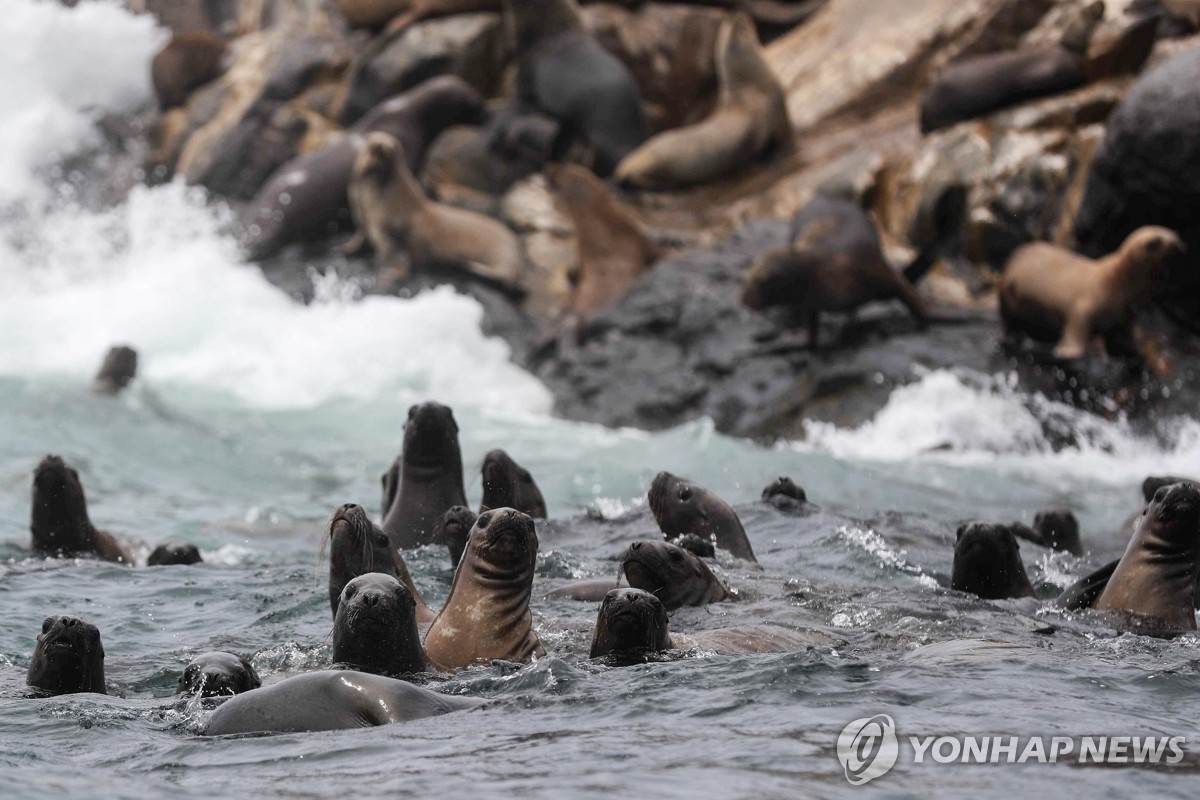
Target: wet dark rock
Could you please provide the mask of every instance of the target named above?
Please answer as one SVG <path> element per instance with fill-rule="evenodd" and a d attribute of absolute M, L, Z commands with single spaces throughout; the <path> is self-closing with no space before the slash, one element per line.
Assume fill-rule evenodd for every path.
<path fill-rule="evenodd" d="M 307 33 L 285 41 L 281 52 L 271 66 L 262 95 L 267 100 L 289 100 L 299 95 L 322 78 L 334 76 L 348 65 L 350 58 L 348 46 L 343 39 L 331 35 L 318 33 Z"/>
<path fill-rule="evenodd" d="M 203 155 L 189 166 L 187 173 L 189 183 L 202 185 L 219 195 L 244 200 L 250 200 L 270 175 L 283 164 L 294 157 L 308 129 L 308 120 L 295 109 L 278 101 L 264 100 L 254 105 L 240 121 L 225 131 Z"/>

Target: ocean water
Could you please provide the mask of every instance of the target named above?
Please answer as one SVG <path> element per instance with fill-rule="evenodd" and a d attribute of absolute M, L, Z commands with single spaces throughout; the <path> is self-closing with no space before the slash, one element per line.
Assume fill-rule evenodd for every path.
<path fill-rule="evenodd" d="M 1200 474 L 1200 423 L 1190 418 L 1160 420 L 1152 437 L 1022 393 L 1009 378 L 943 370 L 917 374 L 871 421 L 854 430 L 811 424 L 804 440 L 767 448 L 718 435 L 705 419 L 657 434 L 557 420 L 547 388 L 511 363 L 505 343 L 481 335 L 479 305 L 444 288 L 409 299 L 369 296 L 330 277 L 310 306 L 295 304 L 242 261 L 226 229 L 227 211 L 178 183 L 134 190 L 122 204 L 98 210 L 84 205 L 62 159 L 101 148 L 96 119 L 135 112 L 149 101 L 147 62 L 166 34 L 106 1 L 66 9 L 53 2 L 7 0 L 0 21 L 0 318 L 0 785 L 4 797 L 341 796 L 347 791 L 377 795 L 601 797 L 795 797 L 863 794 L 1037 796 L 1064 788 L 1114 796 L 1184 794 L 1200 762 L 1193 702 L 1200 684 L 1197 636 L 1166 642 L 1118 633 L 1093 614 L 1065 615 L 1036 600 L 984 602 L 948 590 L 954 530 L 962 520 L 1029 521 L 1040 507 L 1069 507 L 1080 517 L 1087 554 L 1080 559 L 1023 545 L 1026 568 L 1043 598 L 1123 551 L 1146 474 Z M 370 730 L 219 740 L 196 736 L 212 707 L 174 697 L 176 677 L 193 654 L 220 648 L 250 656 L 266 682 L 329 665 L 330 627 L 320 540 L 330 511 L 347 501 L 378 509 L 379 476 L 399 451 L 408 406 L 428 398 L 453 406 L 461 430 L 469 500 L 480 500 L 478 465 L 486 450 L 503 446 L 538 478 L 553 519 L 542 527 L 534 613 L 549 656 L 527 667 L 496 665 L 430 681 L 439 690 L 490 698 L 482 709 Z M 831 633 L 836 644 L 799 653 L 745 656 L 698 653 L 622 669 L 587 661 L 595 605 L 538 599 L 538 591 L 577 577 L 616 576 L 616 557 L 631 540 L 658 537 L 643 496 L 652 476 L 662 468 L 689 476 L 737 504 L 763 571 L 723 562 L 718 568 L 745 600 L 674 613 L 671 628 L 681 632 L 771 622 Z M 902 735 L 1187 736 L 1189 752 L 1180 765 L 916 765 L 907 743 L 894 770 L 862 789 L 847 783 L 835 747 L 847 722 L 888 713 Z M 159 541 L 187 538 L 201 546 L 204 565 L 147 569 L 31 557 L 28 530 L 32 470 L 46 453 L 60 454 L 80 470 L 95 524 L 136 543 L 141 559 Z M 55 612 L 79 615 L 101 627 L 110 695 L 29 698 L 23 679 L 42 618 Z M 88 386 L 105 350 L 127 342 L 141 352 L 141 377 L 120 398 L 96 397 Z M 444 600 L 452 576 L 444 552 L 429 547 L 405 555 L 429 604 Z M 762 487 L 783 473 L 804 486 L 821 511 L 790 516 L 755 502 Z M 1042 432 L 1048 418 L 1076 430 L 1081 447 L 1055 452 Z"/>

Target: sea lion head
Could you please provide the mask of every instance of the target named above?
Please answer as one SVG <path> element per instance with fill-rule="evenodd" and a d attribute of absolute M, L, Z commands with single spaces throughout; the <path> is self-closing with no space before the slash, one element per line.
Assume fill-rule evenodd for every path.
<path fill-rule="evenodd" d="M 104 652 L 98 627 L 77 618 L 66 616 L 51 616 L 44 619 L 27 675 L 27 684 L 54 694 L 89 692 L 105 694 Z"/>
<path fill-rule="evenodd" d="M 1158 490 L 1160 488 L 1178 483 L 1187 482 L 1196 483 L 1186 478 L 1175 476 L 1149 476 L 1143 481 L 1142 490 L 1145 504 L 1149 504 Z"/>
<path fill-rule="evenodd" d="M 428 79 L 412 91 L 411 101 L 426 130 L 440 131 L 454 125 L 481 125 L 486 121 L 487 111 L 484 100 L 477 90 L 460 77 L 453 75 L 442 75 Z"/>
<path fill-rule="evenodd" d="M 1118 252 L 1120 263 L 1125 270 L 1135 270 L 1140 278 L 1145 281 L 1152 292 L 1157 292 L 1164 285 L 1173 261 L 1187 250 L 1184 242 L 1174 231 L 1160 226 L 1144 226 L 1132 232 L 1123 242 Z"/>
<path fill-rule="evenodd" d="M 603 600 L 598 615 L 590 655 L 593 659 L 615 653 L 631 653 L 642 654 L 662 651 L 670 648 L 667 611 L 662 602 L 654 595 L 641 589 L 631 588 L 620 588 L 609 591 Z"/>
<path fill-rule="evenodd" d="M 1034 520 L 1033 528 L 1046 546 L 1056 551 L 1069 552 L 1079 556 L 1083 553 L 1080 537 L 1078 520 L 1070 510 L 1062 509 L 1049 509 L 1037 513 Z"/>
<path fill-rule="evenodd" d="M 518 56 L 522 55 L 544 38 L 570 31 L 583 30 L 584 26 L 581 11 L 574 0 L 505 0 L 504 4 L 506 16 L 510 23 Z"/>
<path fill-rule="evenodd" d="M 167 542 L 157 546 L 148 557 L 147 566 L 186 565 L 201 563 L 202 559 L 200 552 L 196 545 L 188 542 Z"/>
<path fill-rule="evenodd" d="M 715 558 L 716 554 L 716 549 L 711 539 L 705 539 L 695 534 L 689 533 L 677 537 L 669 542 L 702 558 Z"/>
<path fill-rule="evenodd" d="M 1019 546 L 1013 533 L 1005 526 L 976 523 L 961 526 L 957 531 L 951 585 L 953 589 L 974 594 L 984 599 L 997 599 L 1030 596 L 1034 593 L 1020 557 Z"/>
<path fill-rule="evenodd" d="M 43 552 L 67 554 L 90 548 L 94 533 L 88 514 L 85 495 L 77 471 L 68 465 L 59 456 L 47 455 L 34 472 L 31 528 L 34 548 Z"/>
<path fill-rule="evenodd" d="M 113 346 L 107 354 L 95 379 L 96 386 L 100 391 L 114 394 L 125 388 L 136 376 L 138 364 L 138 356 L 135 350 L 127 346 Z"/>
<path fill-rule="evenodd" d="M 1161 556 L 1184 554 L 1193 560 L 1198 551 L 1197 540 L 1200 533 L 1200 490 L 1192 482 L 1182 482 L 1171 485 L 1158 487 L 1143 513 L 1138 527 L 1143 537 L 1143 546 L 1151 548 Z"/>
<path fill-rule="evenodd" d="M 377 131 L 368 134 L 362 149 L 355 159 L 354 173 L 357 178 L 383 183 L 389 180 L 396 171 L 396 165 L 403 157 L 402 147 L 397 139 L 389 134 Z"/>
<path fill-rule="evenodd" d="M 406 424 L 402 457 L 406 465 L 438 467 L 452 464 L 461 469 L 461 454 L 458 437 L 459 430 L 452 411 L 449 407 L 431 401 L 410 407 Z"/>
<path fill-rule="evenodd" d="M 327 533 L 330 552 L 330 566 L 329 593 L 332 611 L 336 615 L 340 598 L 344 589 L 353 578 L 365 574 L 382 572 L 395 576 L 395 558 L 389 537 L 383 530 L 371 522 L 363 508 L 355 504 L 345 504 L 336 510 L 331 517 Z"/>
<path fill-rule="evenodd" d="M 801 503 L 808 502 L 805 490 L 794 482 L 790 477 L 780 475 L 778 479 L 763 489 L 760 499 L 765 502 L 770 502 L 775 498 L 786 498 Z"/>
<path fill-rule="evenodd" d="M 347 583 L 340 596 L 334 627 L 332 659 L 335 663 L 350 665 L 365 671 L 383 674 L 400 674 L 423 670 L 424 656 L 420 646 L 416 620 L 416 601 L 406 587 L 390 574 L 370 573 L 356 577 Z"/>
<path fill-rule="evenodd" d="M 790 303 L 798 296 L 803 296 L 809 272 L 806 268 L 810 263 L 811 258 L 806 252 L 793 245 L 787 245 L 767 251 L 757 258 L 744 278 L 740 300 L 747 308 L 760 311 L 769 307 Z"/>
<path fill-rule="evenodd" d="M 445 512 L 437 524 L 437 537 L 446 543 L 450 553 L 452 564 L 456 566 L 460 561 L 478 515 L 464 506 L 453 506 Z"/>
<path fill-rule="evenodd" d="M 677 535 L 706 529 L 708 521 L 708 513 L 704 501 L 707 490 L 687 480 L 662 470 L 653 480 L 647 495 L 648 502 L 656 521 L 666 535 Z"/>
<path fill-rule="evenodd" d="M 182 694 L 194 694 L 202 697 L 231 696 L 259 688 L 261 684 L 261 680 L 251 663 L 245 659 L 232 653 L 218 651 L 202 654 L 194 658 L 185 668 L 178 681 L 178 691 Z"/>
<path fill-rule="evenodd" d="M 687 605 L 697 605 L 722 599 L 727 595 L 709 568 L 693 553 L 665 541 L 641 541 L 632 543 L 623 555 L 621 569 L 632 587 L 646 590 L 656 596 L 669 611 Z"/>
<path fill-rule="evenodd" d="M 535 517 L 546 517 L 544 499 L 531 474 L 517 463 L 503 449 L 495 449 L 486 454 L 481 469 L 483 492 L 482 506 L 484 510 L 492 508 L 511 507 Z"/>
<path fill-rule="evenodd" d="M 512 508 L 501 508 L 486 511 L 479 516 L 472 529 L 463 560 L 470 558 L 475 567 L 476 572 L 485 578 L 493 577 L 508 580 L 513 577 L 532 573 L 536 560 L 538 541 L 533 520 L 530 516 Z"/>

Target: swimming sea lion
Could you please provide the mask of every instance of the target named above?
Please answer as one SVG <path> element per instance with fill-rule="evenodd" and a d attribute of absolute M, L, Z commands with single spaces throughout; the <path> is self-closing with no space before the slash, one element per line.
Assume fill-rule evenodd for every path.
<path fill-rule="evenodd" d="M 632 543 L 623 556 L 621 568 L 631 587 L 645 590 L 655 595 L 669 611 L 685 606 L 697 606 L 734 599 L 734 595 L 727 590 L 699 557 L 688 551 L 664 541 L 643 541 Z"/>
<path fill-rule="evenodd" d="M 519 240 L 507 226 L 485 215 L 430 200 L 408 167 L 401 143 L 389 134 L 376 132 L 369 135 L 365 146 L 355 160 L 349 191 L 351 211 L 358 230 L 373 244 L 380 268 L 390 281 L 408 278 L 410 268 L 448 267 L 465 270 L 513 292 L 519 291 L 518 281 L 525 267 Z"/>
<path fill-rule="evenodd" d="M 151 78 L 160 109 L 164 111 L 174 107 L 184 105 L 192 91 L 219 76 L 223 70 L 222 62 L 228 45 L 220 38 L 205 31 L 174 33 L 170 40 L 154 57 L 151 63 Z"/>
<path fill-rule="evenodd" d="M 1037 537 L 1030 540 L 1056 551 L 1065 552 L 1078 556 L 1083 554 L 1078 520 L 1070 510 L 1062 509 L 1050 509 L 1037 512 L 1032 528 Z"/>
<path fill-rule="evenodd" d="M 477 516 L 474 512 L 463 506 L 454 506 L 447 510 L 437 525 L 436 538 L 445 542 L 449 551 L 452 565 L 457 567 L 470 536 L 470 532 L 476 522 Z"/>
<path fill-rule="evenodd" d="M 369 520 L 364 509 L 355 504 L 345 504 L 335 511 L 331 518 L 328 530 L 330 554 L 330 565 L 328 591 L 332 612 L 336 618 L 343 589 L 358 576 L 374 573 L 383 573 L 395 578 L 403 584 L 416 605 L 416 617 L 420 623 L 432 622 L 434 614 L 424 603 L 413 581 L 404 559 L 385 532 Z"/>
<path fill-rule="evenodd" d="M 1183 241 L 1173 232 L 1163 227 L 1145 226 L 1130 234 L 1117 252 L 1095 261 L 1047 243 L 1036 242 L 1017 248 L 1005 267 L 1000 289 L 1000 311 L 1006 328 L 1045 342 L 1057 342 L 1053 353 L 1060 358 L 1080 358 L 1088 352 L 1094 339 L 1102 336 L 1109 355 L 1136 355 L 1131 332 L 1134 309 L 1152 300 L 1165 284 L 1172 257 L 1184 251 Z"/>
<path fill-rule="evenodd" d="M 209 719 L 203 734 L 210 736 L 241 734 L 301 732 L 362 728 L 411 721 L 476 707 L 483 704 L 482 700 L 441 694 L 402 680 L 349 670 L 334 670 L 302 674 L 269 686 L 231 698 L 219 707 Z"/>
<path fill-rule="evenodd" d="M 716 552 L 712 539 L 708 538 L 703 538 L 693 533 L 688 533 L 669 540 L 671 544 L 686 550 L 702 558 L 715 558 Z"/>
<path fill-rule="evenodd" d="M 251 663 L 244 658 L 231 653 L 218 651 L 201 654 L 193 659 L 185 668 L 178 681 L 178 692 L 184 694 L 191 694 L 207 697 L 235 695 L 257 689 L 261 686 L 261 680 Z"/>
<path fill-rule="evenodd" d="M 93 389 L 98 393 L 115 395 L 128 386 L 136 376 L 138 361 L 138 356 L 135 350 L 127 346 L 114 346 L 109 350 L 93 383 Z"/>
<path fill-rule="evenodd" d="M 1034 591 L 1022 563 L 1018 544 L 1009 527 L 979 523 L 971 523 L 959 527 L 956 537 L 951 584 L 953 589 L 974 594 L 984 599 L 998 599 L 1034 596 Z"/>
<path fill-rule="evenodd" d="M 503 449 L 495 449 L 486 453 L 481 469 L 483 492 L 480 514 L 492 508 L 511 507 L 536 519 L 546 519 L 548 515 L 543 495 L 529 472 L 518 464 Z"/>
<path fill-rule="evenodd" d="M 400 487 L 394 503 L 383 520 L 382 527 L 388 534 L 396 548 L 405 549 L 436 542 L 436 524 L 448 509 L 455 506 L 466 506 L 461 453 L 458 436 L 459 430 L 451 409 L 436 402 L 428 402 L 410 407 L 404 434 L 403 450 L 400 459 Z"/>
<path fill-rule="evenodd" d="M 85 495 L 77 472 L 57 456 L 47 455 L 34 472 L 31 528 L 33 549 L 43 555 L 70 557 L 91 554 L 108 561 L 131 564 L 132 558 L 110 533 L 96 529 L 89 520 Z"/>
<path fill-rule="evenodd" d="M 99 630 L 96 626 L 74 617 L 64 616 L 51 616 L 44 620 L 27 674 L 27 684 L 55 695 L 86 692 L 106 694 L 104 667 L 104 651 Z"/>
<path fill-rule="evenodd" d="M 156 546 L 147 559 L 147 566 L 190 565 L 202 562 L 202 558 L 199 550 L 196 545 L 186 542 L 167 542 Z"/>
<path fill-rule="evenodd" d="M 392 576 L 380 573 L 369 573 L 355 578 L 347 583 L 341 594 L 334 625 L 332 655 L 333 663 L 372 673 L 395 676 L 426 671 L 429 667 L 418 633 L 415 600 L 405 587 Z"/>
<path fill-rule="evenodd" d="M 719 86 L 716 108 L 706 119 L 696 124 L 662 132 L 650 139 L 624 158 L 616 168 L 615 176 L 619 182 L 646 188 L 672 188 L 707 183 L 725 176 L 754 162 L 772 149 L 787 151 L 793 148 L 793 132 L 787 109 L 785 91 L 767 62 L 752 21 L 740 11 L 724 21 L 718 34 L 716 63 Z"/>
<path fill-rule="evenodd" d="M 703 539 L 714 541 L 716 546 L 741 559 L 756 561 L 755 555 L 739 518 L 730 505 L 703 487 L 665 471 L 659 473 L 652 482 L 647 495 L 648 502 L 658 525 L 668 539 L 691 532 Z"/>
<path fill-rule="evenodd" d="M 809 319 L 809 347 L 817 348 L 820 312 L 852 312 L 867 302 L 899 299 L 922 326 L 928 317 L 925 305 L 910 283 L 886 262 L 875 223 L 857 204 L 840 198 L 817 195 L 792 221 L 791 244 L 768 252 L 759 257 L 746 275 L 741 296 L 742 303 L 751 309 L 760 310 L 774 306 L 785 306 Z"/>
<path fill-rule="evenodd" d="M 458 567 L 445 605 L 429 629 L 425 641 L 426 654 L 433 665 L 447 671 L 495 659 L 525 663 L 546 653 L 533 627 L 529 606 L 538 546 L 538 541 L 532 518 L 511 508 L 500 508 L 481 514 L 471 532 L 471 536 Z"/>
<path fill-rule="evenodd" d="M 781 476 L 776 481 L 764 488 L 761 494 L 761 501 L 772 505 L 781 510 L 794 510 L 804 507 L 808 502 L 805 490 L 794 482 L 790 477 Z"/>

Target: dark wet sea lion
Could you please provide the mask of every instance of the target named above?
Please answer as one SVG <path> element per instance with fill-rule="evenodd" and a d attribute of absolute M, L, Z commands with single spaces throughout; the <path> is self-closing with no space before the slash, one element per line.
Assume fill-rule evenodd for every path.
<path fill-rule="evenodd" d="M 93 554 L 103 559 L 131 565 L 132 558 L 110 533 L 96 529 L 89 520 L 85 495 L 77 472 L 57 456 L 48 455 L 39 465 L 34 474 L 31 528 L 33 549 L 41 554 L 66 557 Z"/>
<path fill-rule="evenodd" d="M 1200 483 L 1192 479 L 1176 476 L 1149 476 L 1143 480 L 1142 489 L 1145 504 L 1149 504 L 1153 499 L 1158 490 L 1163 487 L 1185 482 L 1196 483 Z"/>
<path fill-rule="evenodd" d="M 1067 552 L 1077 556 L 1082 555 L 1083 551 L 1078 520 L 1070 510 L 1062 509 L 1050 509 L 1037 512 L 1032 527 L 1046 546 L 1056 551 Z"/>
<path fill-rule="evenodd" d="M 128 386 L 136 376 L 138 364 L 138 356 L 135 350 L 127 346 L 113 346 L 107 354 L 93 382 L 93 388 L 98 393 L 115 395 Z"/>
<path fill-rule="evenodd" d="M 776 497 L 785 497 L 802 503 L 807 502 L 807 496 L 805 490 L 794 482 L 790 477 L 782 476 L 762 490 L 761 498 L 765 503 Z"/>
<path fill-rule="evenodd" d="M 395 501 L 383 520 L 382 526 L 398 549 L 406 549 L 436 542 L 436 525 L 450 507 L 467 505 L 463 480 L 462 458 L 458 435 L 459 430 L 451 409 L 436 402 L 428 402 L 410 407 L 405 428 L 403 450 L 400 459 L 400 485 Z"/>
<path fill-rule="evenodd" d="M 434 666 L 444 670 L 452 670 L 496 659 L 518 662 L 527 662 L 546 653 L 533 627 L 529 606 L 538 546 L 538 541 L 532 518 L 509 507 L 487 511 L 478 518 L 458 567 L 445 605 L 431 626 L 425 640 L 426 653 Z"/>
<path fill-rule="evenodd" d="M 527 514 L 536 519 L 547 519 L 547 509 L 542 493 L 530 473 L 516 462 L 502 449 L 494 449 L 485 455 L 481 469 L 483 492 L 480 514 L 492 508 L 510 507 Z"/>
<path fill-rule="evenodd" d="M 402 556 L 382 529 L 371 522 L 363 508 L 355 504 L 345 504 L 335 511 L 331 518 L 328 530 L 330 557 L 330 565 L 328 591 L 332 612 L 336 618 L 341 596 L 346 585 L 358 576 L 373 573 L 384 573 L 397 579 L 403 584 L 416 604 L 417 622 L 426 623 L 432 621 L 434 614 L 424 603 Z"/>
<path fill-rule="evenodd" d="M 29 685 L 53 694 L 63 694 L 87 692 L 106 694 L 104 670 L 104 651 L 99 630 L 96 626 L 75 617 L 53 616 L 44 620 L 27 674 L 27 681 Z"/>
<path fill-rule="evenodd" d="M 419 636 L 416 615 L 416 602 L 406 588 L 392 576 L 381 573 L 371 573 L 354 578 L 343 588 L 336 614 L 333 635 L 332 657 L 335 664 L 346 665 L 357 670 L 385 675 L 396 676 L 426 671 L 429 667 Z"/>
<path fill-rule="evenodd" d="M 755 555 L 739 518 L 730 505 L 703 487 L 665 471 L 655 477 L 648 492 L 648 501 L 657 523 L 666 537 L 671 538 L 690 533 L 715 542 L 716 546 L 741 559 L 756 561 Z"/>
<path fill-rule="evenodd" d="M 210 33 L 199 31 L 174 33 L 170 40 L 153 58 L 151 64 L 151 80 L 161 111 L 185 104 L 193 90 L 219 76 L 223 70 L 223 60 L 227 47 L 225 41 Z"/>
<path fill-rule="evenodd" d="M 194 658 L 185 668 L 178 681 L 178 692 L 185 694 L 193 694 L 205 697 L 235 695 L 257 689 L 261 686 L 261 680 L 251 663 L 246 659 L 231 653 L 216 651 L 202 654 Z"/>
<path fill-rule="evenodd" d="M 335 670 L 303 674 L 230 699 L 220 706 L 209 719 L 204 734 L 211 736 L 239 734 L 299 732 L 363 728 L 416 720 L 480 706 L 483 701 L 472 698 L 444 695 L 394 678 L 346 670 Z"/>
<path fill-rule="evenodd" d="M 449 552 L 452 565 L 456 567 L 460 560 L 469 538 L 477 517 L 475 513 L 464 506 L 454 506 L 446 511 L 437 526 L 437 537 L 445 542 Z"/>
<path fill-rule="evenodd" d="M 699 606 L 734 598 L 699 557 L 688 551 L 664 541 L 632 542 L 623 557 L 621 568 L 631 587 L 652 592 L 669 611 L 686 606 Z"/>
<path fill-rule="evenodd" d="M 956 537 L 951 584 L 953 589 L 974 594 L 984 599 L 998 599 L 1034 596 L 1034 592 L 1021 560 L 1019 546 L 1011 530 L 1006 526 L 971 523 L 958 528 Z"/>
<path fill-rule="evenodd" d="M 877 229 L 873 221 L 857 204 L 841 198 L 818 195 L 796 215 L 792 223 L 790 244 L 767 252 L 759 257 L 745 276 L 741 297 L 742 303 L 755 311 L 781 305 L 808 319 L 810 348 L 816 349 L 818 342 L 820 312 L 853 312 L 866 303 L 899 299 L 922 326 L 929 317 L 925 305 L 910 283 L 886 261 Z"/>
<path fill-rule="evenodd" d="M 711 539 L 706 539 L 692 533 L 688 533 L 677 537 L 669 542 L 676 546 L 689 551 L 698 556 L 704 558 L 715 558 L 716 554 L 716 549 Z"/>
<path fill-rule="evenodd" d="M 186 542 L 167 542 L 156 546 L 149 556 L 147 562 L 147 566 L 188 565 L 201 563 L 203 559 L 196 545 Z"/>

